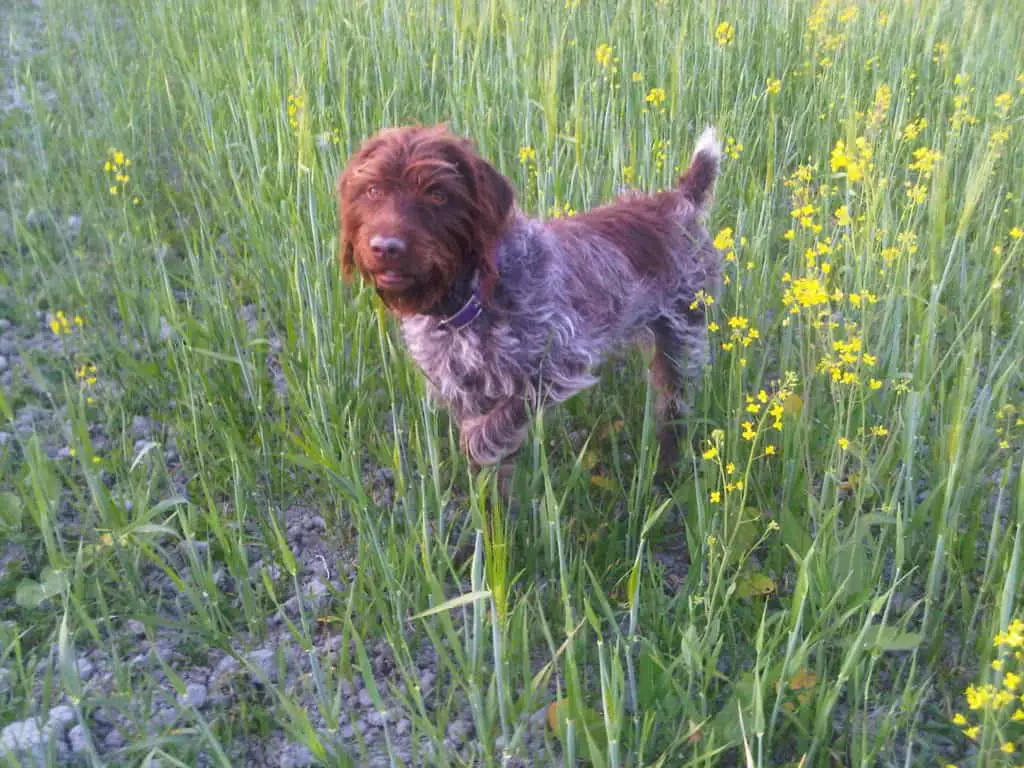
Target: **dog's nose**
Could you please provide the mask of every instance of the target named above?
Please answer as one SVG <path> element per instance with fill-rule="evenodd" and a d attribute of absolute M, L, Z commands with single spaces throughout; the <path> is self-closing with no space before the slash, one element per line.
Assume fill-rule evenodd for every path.
<path fill-rule="evenodd" d="M 401 256 L 405 251 L 405 244 L 402 239 L 395 237 L 388 237 L 380 235 L 375 235 L 370 239 L 369 244 L 371 249 L 377 257 L 394 258 Z"/>

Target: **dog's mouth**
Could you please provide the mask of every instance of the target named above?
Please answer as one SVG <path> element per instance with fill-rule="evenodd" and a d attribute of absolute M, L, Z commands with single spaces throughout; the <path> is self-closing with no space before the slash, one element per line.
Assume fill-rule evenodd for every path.
<path fill-rule="evenodd" d="M 408 275 L 396 270 L 384 270 L 374 273 L 374 281 L 377 287 L 386 290 L 397 290 L 408 287 L 413 282 L 413 278 Z"/>

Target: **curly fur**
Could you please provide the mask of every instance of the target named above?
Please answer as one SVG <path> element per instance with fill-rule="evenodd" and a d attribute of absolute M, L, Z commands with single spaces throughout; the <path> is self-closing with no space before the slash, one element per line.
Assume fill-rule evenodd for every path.
<path fill-rule="evenodd" d="M 699 290 L 716 297 L 720 283 L 720 256 L 702 222 L 709 207 L 720 160 L 720 148 L 710 128 L 700 139 L 690 165 L 674 189 L 650 195 L 634 193 L 576 216 L 541 222 L 518 211 L 510 183 L 474 152 L 470 143 L 439 128 L 406 127 L 386 130 L 359 148 L 338 183 L 342 235 L 340 261 L 346 276 L 357 270 L 375 285 L 383 302 L 398 316 L 408 352 L 426 376 L 432 397 L 450 410 L 459 428 L 462 448 L 475 465 L 492 465 L 514 454 L 526 436 L 530 409 L 563 401 L 598 381 L 593 371 L 608 356 L 652 333 L 655 342 L 650 371 L 656 390 L 662 468 L 676 461 L 680 419 L 710 357 L 703 305 L 693 302 Z M 483 310 L 461 329 L 445 322 L 476 294 Z M 401 250 L 386 253 L 370 243 L 399 243 Z"/>

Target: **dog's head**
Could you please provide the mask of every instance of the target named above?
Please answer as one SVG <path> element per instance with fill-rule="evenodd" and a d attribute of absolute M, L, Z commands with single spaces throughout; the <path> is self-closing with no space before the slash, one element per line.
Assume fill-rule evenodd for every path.
<path fill-rule="evenodd" d="M 355 270 L 372 282 L 385 304 L 400 315 L 424 313 L 444 298 L 452 284 L 477 270 L 482 301 L 489 299 L 497 277 L 494 248 L 508 221 L 514 201 L 514 191 L 509 181 L 476 153 L 470 141 L 449 133 L 445 126 L 388 128 L 366 141 L 351 157 L 337 184 L 341 230 L 339 259 L 342 272 L 349 279 Z"/>

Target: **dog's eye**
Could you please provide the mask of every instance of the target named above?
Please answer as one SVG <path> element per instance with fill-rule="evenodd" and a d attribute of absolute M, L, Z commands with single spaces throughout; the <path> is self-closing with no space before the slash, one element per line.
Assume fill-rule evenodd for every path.
<path fill-rule="evenodd" d="M 369 199 L 374 200 L 378 200 L 382 198 L 383 194 L 380 188 L 376 185 L 370 185 L 366 190 L 365 194 Z"/>
<path fill-rule="evenodd" d="M 429 201 L 436 205 L 442 205 L 447 202 L 447 196 L 441 191 L 437 190 L 433 190 L 427 193 L 427 197 Z"/>

